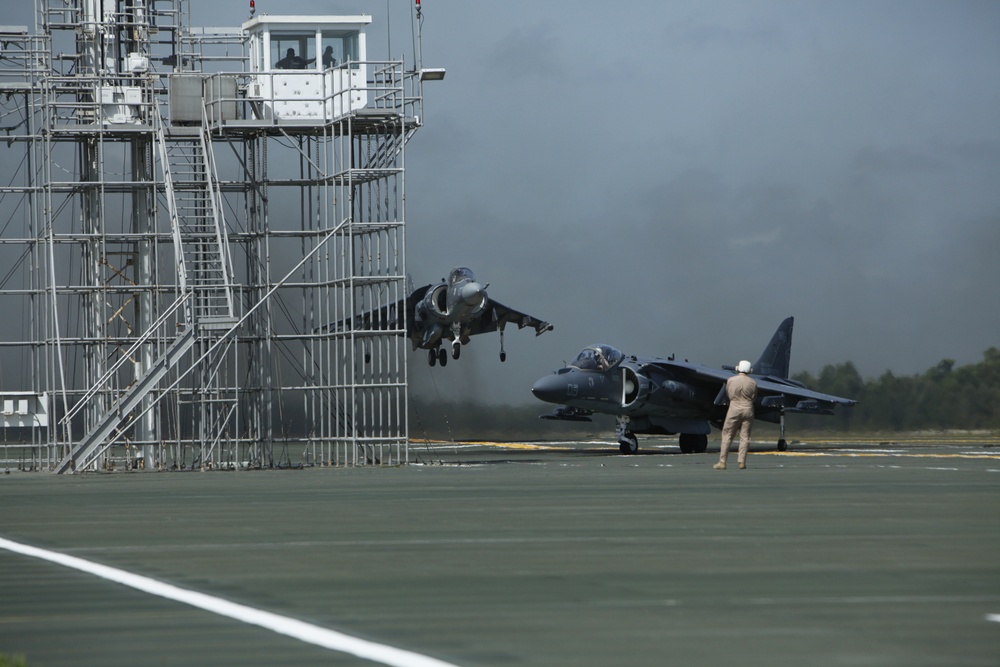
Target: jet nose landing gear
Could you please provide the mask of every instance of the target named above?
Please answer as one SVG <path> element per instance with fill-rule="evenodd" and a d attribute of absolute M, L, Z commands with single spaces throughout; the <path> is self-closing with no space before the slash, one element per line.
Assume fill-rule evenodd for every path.
<path fill-rule="evenodd" d="M 622 454 L 632 455 L 638 453 L 638 444 L 637 437 L 631 433 L 627 433 L 622 436 L 619 436 L 619 449 Z"/>
<path fill-rule="evenodd" d="M 619 449 L 622 454 L 636 454 L 638 451 L 638 441 L 636 435 L 629 430 L 629 426 L 630 418 L 625 415 L 618 415 L 616 421 L 616 434 L 619 444 Z"/>

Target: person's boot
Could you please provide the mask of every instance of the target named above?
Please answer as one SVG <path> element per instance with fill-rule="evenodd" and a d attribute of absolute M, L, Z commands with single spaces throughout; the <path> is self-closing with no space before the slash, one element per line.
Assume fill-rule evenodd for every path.
<path fill-rule="evenodd" d="M 745 462 L 740 462 L 739 465 L 739 469 L 746 469 L 746 467 L 747 467 Z"/>
<path fill-rule="evenodd" d="M 726 468 L 726 463 L 722 462 L 719 462 L 714 465 L 713 464 L 713 469 L 720 470 L 725 470 Z"/>

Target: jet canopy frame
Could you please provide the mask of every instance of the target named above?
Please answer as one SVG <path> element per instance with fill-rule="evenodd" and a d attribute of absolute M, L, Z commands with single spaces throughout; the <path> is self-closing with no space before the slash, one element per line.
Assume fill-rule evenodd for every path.
<path fill-rule="evenodd" d="M 625 357 L 624 353 L 612 346 L 604 344 L 598 344 L 585 347 L 570 364 L 571 367 L 586 371 L 606 371 L 618 365 Z"/>

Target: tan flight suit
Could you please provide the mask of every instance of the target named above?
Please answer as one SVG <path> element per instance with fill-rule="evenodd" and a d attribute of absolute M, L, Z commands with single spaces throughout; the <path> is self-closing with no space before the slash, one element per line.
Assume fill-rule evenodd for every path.
<path fill-rule="evenodd" d="M 738 462 L 745 465 L 750 440 L 751 428 L 754 417 L 754 410 L 753 406 L 757 391 L 757 384 L 748 374 L 740 373 L 727 379 L 726 390 L 729 401 L 729 405 L 722 431 L 722 435 L 720 455 L 720 463 L 725 465 L 732 440 L 738 428 L 740 435 Z"/>

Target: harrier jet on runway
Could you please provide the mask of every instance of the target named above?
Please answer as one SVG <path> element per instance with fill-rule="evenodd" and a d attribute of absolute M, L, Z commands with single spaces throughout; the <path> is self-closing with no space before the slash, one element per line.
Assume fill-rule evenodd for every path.
<path fill-rule="evenodd" d="M 428 350 L 428 364 L 445 366 L 448 359 L 447 350 L 442 346 L 445 341 L 450 342 L 452 359 L 460 358 L 461 346 L 469 343 L 471 336 L 492 331 L 500 331 L 500 361 L 506 361 L 506 353 L 502 345 L 505 326 L 511 322 L 520 328 L 533 327 L 537 336 L 554 328 L 551 324 L 508 307 L 488 297 L 485 285 L 478 283 L 472 271 L 464 267 L 456 267 L 450 273 L 448 279 L 435 284 L 423 286 L 411 292 L 407 298 L 386 308 L 364 314 L 352 321 L 364 329 L 403 328 L 402 315 L 406 316 L 406 335 L 410 338 L 414 350 L 420 348 Z"/>
<path fill-rule="evenodd" d="M 609 345 L 594 345 L 584 349 L 569 366 L 538 380 L 531 389 L 540 400 L 563 405 L 541 418 L 574 421 L 588 421 L 594 412 L 616 415 L 616 433 L 622 453 L 635 454 L 638 450 L 637 434 L 679 434 L 680 447 L 683 453 L 704 452 L 712 424 L 720 429 L 726 413 L 725 381 L 736 372 L 731 366 L 720 369 L 669 359 L 629 356 Z M 789 413 L 832 414 L 836 405 L 854 405 L 856 401 L 810 390 L 800 383 L 788 378 L 793 324 L 793 318 L 789 317 L 781 323 L 762 355 L 753 366 L 751 375 L 759 385 L 755 413 L 757 419 L 781 424 L 778 450 L 785 450 L 784 415 Z"/>

